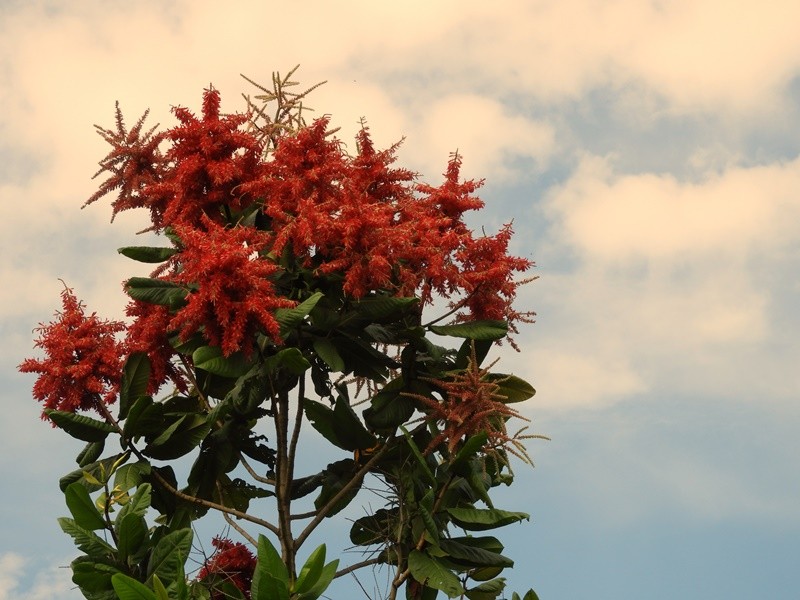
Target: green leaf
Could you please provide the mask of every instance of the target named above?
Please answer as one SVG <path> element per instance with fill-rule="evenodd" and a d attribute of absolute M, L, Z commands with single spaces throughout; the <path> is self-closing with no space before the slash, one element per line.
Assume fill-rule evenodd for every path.
<path fill-rule="evenodd" d="M 536 391 L 528 382 L 514 375 L 508 375 L 491 373 L 486 376 L 487 381 L 492 381 L 499 386 L 496 393 L 504 397 L 504 403 L 515 403 L 527 400 L 535 395 Z"/>
<path fill-rule="evenodd" d="M 252 600 L 288 600 L 289 596 L 288 588 L 289 582 L 289 575 L 286 567 L 276 549 L 264 535 L 260 534 L 258 540 L 258 559 L 251 586 L 251 594 Z"/>
<path fill-rule="evenodd" d="M 304 564 L 293 586 L 293 592 L 301 594 L 310 590 L 318 581 L 324 567 L 326 554 L 326 547 L 324 543 L 313 551 Z"/>
<path fill-rule="evenodd" d="M 170 600 L 169 595 L 166 588 L 158 576 L 153 576 L 153 586 L 158 600 Z"/>
<path fill-rule="evenodd" d="M 106 525 L 105 521 L 92 500 L 86 488 L 80 482 L 76 482 L 69 485 L 65 492 L 65 497 L 66 503 L 73 517 L 76 524 L 85 529 L 92 530 L 103 529 Z"/>
<path fill-rule="evenodd" d="M 384 542 L 392 539 L 393 532 L 399 516 L 399 509 L 395 507 L 391 509 L 386 509 L 382 508 L 375 511 L 374 514 L 369 514 L 356 520 L 353 524 L 350 531 L 350 539 L 353 544 L 365 546 Z"/>
<path fill-rule="evenodd" d="M 177 576 L 183 572 L 183 566 L 191 550 L 192 534 L 191 529 L 181 529 L 167 534 L 159 540 L 150 557 L 147 570 L 148 580 L 156 575 L 165 582 L 172 582 Z"/>
<path fill-rule="evenodd" d="M 167 281 L 159 279 L 136 277 L 131 277 L 125 284 L 125 292 L 133 299 L 154 304 L 167 306 L 171 308 L 178 308 L 183 305 L 188 294 L 188 290 L 180 285 Z"/>
<path fill-rule="evenodd" d="M 339 461 L 329 464 L 323 472 L 323 483 L 321 492 L 315 500 L 315 508 L 318 510 L 327 505 L 352 479 L 356 471 L 355 462 L 351 459 L 344 459 Z M 342 510 L 354 499 L 361 487 L 361 482 L 354 485 L 337 501 L 326 515 L 326 517 L 330 517 L 336 514 Z"/>
<path fill-rule="evenodd" d="M 508 325 L 505 321 L 493 320 L 485 320 L 481 321 L 474 321 L 442 326 L 430 326 L 429 330 L 438 335 L 465 338 L 475 340 L 499 340 L 506 336 L 508 331 Z"/>
<path fill-rule="evenodd" d="M 201 443 L 210 430 L 211 426 L 203 415 L 195 414 L 187 414 L 180 417 L 157 438 L 145 447 L 144 453 L 153 458 L 160 460 L 171 460 L 185 455 Z"/>
<path fill-rule="evenodd" d="M 373 396 L 370 406 L 363 412 L 364 420 L 371 429 L 378 431 L 394 430 L 409 419 L 414 413 L 414 401 L 408 396 L 404 394 L 404 383 L 401 377 L 390 382 L 379 392 Z"/>
<path fill-rule="evenodd" d="M 86 416 L 74 413 L 49 409 L 45 409 L 44 414 L 57 426 L 73 437 L 88 442 L 99 442 L 105 440 L 108 434 L 116 430 L 114 427 L 106 422 L 97 420 Z"/>
<path fill-rule="evenodd" d="M 77 481 L 81 482 L 91 492 L 101 488 L 104 479 L 107 481 L 110 476 L 115 465 L 118 467 L 126 461 L 129 456 L 129 452 L 121 453 L 93 462 L 62 477 L 59 481 L 59 487 L 64 493 L 69 485 Z M 90 483 L 88 479 L 93 479 L 100 483 Z"/>
<path fill-rule="evenodd" d="M 103 440 L 96 442 L 88 442 L 76 459 L 77 462 L 80 467 L 84 467 L 96 461 L 102 453 L 104 448 L 105 440 Z"/>
<path fill-rule="evenodd" d="M 252 366 L 252 361 L 245 358 L 243 354 L 239 352 L 234 353 L 227 357 L 223 356 L 221 348 L 214 346 L 204 346 L 195 350 L 192 355 L 193 363 L 195 367 L 216 375 L 228 378 L 237 378 L 247 373 Z"/>
<path fill-rule="evenodd" d="M 266 358 L 263 363 L 266 373 L 272 373 L 279 367 L 283 367 L 290 373 L 296 375 L 301 375 L 312 366 L 297 347 L 290 347 L 282 350 L 275 354 Z"/>
<path fill-rule="evenodd" d="M 449 569 L 437 560 L 418 550 L 413 550 L 408 557 L 408 567 L 415 580 L 427 586 L 441 590 L 451 598 L 454 598 L 464 593 L 464 589 L 458 577 Z"/>
<path fill-rule="evenodd" d="M 139 554 L 143 547 L 144 543 L 147 538 L 148 529 L 143 517 L 139 515 L 129 513 L 125 515 L 118 517 L 115 524 L 118 536 L 118 541 L 117 546 L 119 554 L 119 560 L 123 562 L 127 561 L 129 557 Z"/>
<path fill-rule="evenodd" d="M 316 401 L 304 399 L 303 406 L 307 417 L 314 428 L 330 442 L 336 446 L 347 451 L 364 450 L 374 447 L 377 443 L 377 439 L 368 432 L 353 411 L 347 400 L 339 395 L 333 410 Z"/>
<path fill-rule="evenodd" d="M 126 491 L 139 485 L 142 481 L 143 477 L 151 472 L 151 467 L 149 463 L 145 461 L 137 461 L 137 462 L 124 465 L 117 469 L 114 482 L 114 488 L 118 488 L 122 491 Z"/>
<path fill-rule="evenodd" d="M 371 321 L 378 321 L 403 314 L 411 307 L 419 303 L 418 298 L 410 297 L 377 296 L 375 297 L 365 298 L 353 303 L 353 309 Z"/>
<path fill-rule="evenodd" d="M 151 367 L 149 359 L 145 353 L 137 352 L 130 355 L 126 361 L 124 368 L 120 389 L 120 408 L 119 419 L 126 419 L 131 404 L 137 397 L 146 395 L 150 377 Z"/>
<path fill-rule="evenodd" d="M 143 483 L 138 488 L 134 494 L 122 508 L 117 518 L 117 523 L 121 519 L 128 515 L 136 515 L 142 517 L 146 514 L 147 510 L 150 506 L 151 502 L 152 491 L 151 484 L 147 483 Z"/>
<path fill-rule="evenodd" d="M 499 578 L 487 581 L 471 589 L 466 590 L 465 594 L 469 600 L 495 600 L 503 591 L 505 587 L 505 578 Z"/>
<path fill-rule="evenodd" d="M 479 340 L 465 339 L 458 352 L 454 365 L 455 369 L 466 369 L 472 356 L 472 348 L 475 347 L 475 358 L 479 367 L 488 354 L 493 345 L 493 340 Z"/>
<path fill-rule="evenodd" d="M 463 508 L 449 507 L 445 509 L 449 514 L 454 524 L 464 529 L 472 531 L 480 531 L 493 529 L 524 520 L 529 520 L 530 516 L 526 513 L 522 512 L 513 512 L 496 509 Z"/>
<path fill-rule="evenodd" d="M 117 573 L 111 578 L 114 589 L 120 600 L 158 600 L 155 594 L 142 583 L 128 576 L 121 573 Z"/>
<path fill-rule="evenodd" d="M 417 445 L 410 434 L 404 426 L 401 426 L 400 428 L 408 444 L 418 463 L 421 467 L 428 480 L 435 486 L 436 484 L 436 480 L 425 458 L 422 454 Z"/>
<path fill-rule="evenodd" d="M 468 473 L 471 460 L 477 455 L 487 443 L 488 437 L 487 432 L 483 431 L 475 435 L 470 436 L 459 451 L 451 464 L 451 468 L 453 472 L 463 475 Z"/>
<path fill-rule="evenodd" d="M 162 403 L 154 403 L 153 398 L 149 396 L 140 396 L 133 401 L 123 427 L 124 438 L 136 438 L 142 436 L 148 436 L 155 435 L 163 430 L 164 411 Z"/>
<path fill-rule="evenodd" d="M 454 538 L 452 539 L 442 539 L 439 544 L 440 549 L 447 553 L 448 557 L 458 563 L 464 565 L 471 567 L 502 567 L 504 568 L 513 567 L 514 561 L 500 554 L 464 543 L 460 543 L 464 538 Z"/>
<path fill-rule="evenodd" d="M 299 594 L 298 600 L 317 600 L 326 590 L 335 576 L 338 566 L 340 560 L 336 559 L 324 566 L 316 583 L 311 589 L 306 592 Z"/>
<path fill-rule="evenodd" d="M 86 554 L 95 557 L 102 557 L 109 556 L 114 554 L 114 548 L 107 543 L 101 538 L 91 531 L 80 526 L 72 519 L 62 517 L 57 520 L 63 531 L 72 537 L 79 549 Z"/>
<path fill-rule="evenodd" d="M 332 372 L 340 372 L 345 370 L 345 363 L 341 356 L 338 352 L 335 345 L 328 338 L 316 338 L 313 342 L 313 347 L 318 356 L 325 362 Z"/>
<path fill-rule="evenodd" d="M 72 580 L 78 586 L 87 598 L 103 598 L 105 593 L 110 595 L 110 599 L 116 600 L 118 596 L 114 595 L 111 579 L 113 575 L 120 572 L 118 568 L 107 559 L 95 559 L 88 556 L 82 556 L 72 561 L 70 565 L 73 573 Z"/>
<path fill-rule="evenodd" d="M 176 248 L 160 247 L 129 246 L 131 247 L 123 247 L 118 249 L 118 253 L 129 258 L 139 262 L 154 264 L 163 262 L 178 252 Z"/>
<path fill-rule="evenodd" d="M 276 310 L 274 315 L 281 328 L 280 333 L 281 337 L 284 337 L 300 324 L 311 311 L 314 307 L 323 297 L 322 292 L 317 292 L 293 308 L 281 308 Z"/>

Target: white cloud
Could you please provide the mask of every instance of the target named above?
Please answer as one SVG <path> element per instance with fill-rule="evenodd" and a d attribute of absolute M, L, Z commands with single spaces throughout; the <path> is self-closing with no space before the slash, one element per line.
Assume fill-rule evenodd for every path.
<path fill-rule="evenodd" d="M 583 160 L 575 173 L 566 184 L 550 193 L 548 205 L 559 224 L 555 237 L 572 245 L 589 261 L 625 262 L 630 260 L 671 261 L 687 258 L 719 256 L 739 259 L 756 245 L 784 244 L 797 237 L 792 224 L 800 215 L 800 159 L 788 163 L 749 168 L 729 168 L 720 174 L 713 173 L 700 183 L 685 183 L 668 174 L 617 175 L 608 159 L 589 157 Z"/>
<path fill-rule="evenodd" d="M 71 581 L 71 570 L 55 564 L 42 568 L 34 574 L 29 573 L 25 568 L 29 561 L 17 554 L 10 551 L 0 555 L 0 600 L 50 600 L 54 598 L 81 598 L 82 596 Z"/>

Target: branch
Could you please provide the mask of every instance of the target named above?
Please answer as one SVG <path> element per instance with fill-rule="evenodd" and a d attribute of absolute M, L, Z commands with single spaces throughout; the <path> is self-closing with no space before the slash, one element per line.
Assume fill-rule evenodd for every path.
<path fill-rule="evenodd" d="M 336 572 L 334 576 L 334 579 L 350 573 L 358 569 L 368 566 L 378 564 L 381 562 L 381 558 L 372 558 L 352 565 Z"/>
<path fill-rule="evenodd" d="M 327 504 L 318 510 L 314 518 L 295 540 L 295 550 L 299 549 L 307 538 L 333 508 L 356 484 L 360 483 L 363 478 L 388 450 L 391 444 L 388 441 L 379 451 L 375 453 L 353 477 Z"/>

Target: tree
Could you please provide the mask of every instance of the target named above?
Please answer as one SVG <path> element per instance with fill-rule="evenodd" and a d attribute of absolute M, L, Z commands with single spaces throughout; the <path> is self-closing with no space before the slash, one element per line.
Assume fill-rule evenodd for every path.
<path fill-rule="evenodd" d="M 218 90 L 205 90 L 200 117 L 181 107 L 173 109 L 179 123 L 170 130 L 144 129 L 147 112 L 129 130 L 117 104 L 115 129 L 97 128 L 111 148 L 98 173 L 108 176 L 87 204 L 114 192 L 113 212 L 144 207 L 151 215 L 150 231 L 164 237 L 167 245 L 121 247 L 123 256 L 157 266 L 150 277 L 132 277 L 123 284 L 129 299 L 126 324 L 89 314 L 68 286 L 62 293 L 63 312 L 37 330 L 44 357 L 25 360 L 19 370 L 39 374 L 32 395 L 44 404 L 43 418 L 86 445 L 77 457 L 78 468 L 59 481 L 72 517 L 58 520 L 83 554 L 72 562 L 73 580 L 88 599 L 244 598 L 278 600 L 319 598 L 334 578 L 366 567 L 391 569 L 386 597 L 435 598 L 440 591 L 449 597 L 499 598 L 505 584 L 500 571 L 513 565 L 498 539 L 480 532 L 528 519 L 528 514 L 496 509 L 489 494 L 493 487 L 513 482 L 510 455 L 531 463 L 522 441 L 535 436 L 508 429 L 514 419 L 524 419 L 512 405 L 535 394 L 527 382 L 483 364 L 493 345 L 511 338 L 534 314 L 513 308 L 520 275 L 533 263 L 508 254 L 510 223 L 493 236 L 473 233 L 462 216 L 484 205 L 474 194 L 481 182 L 459 180 L 460 156 L 452 155 L 441 186 L 417 183 L 413 172 L 393 166 L 397 146 L 378 151 L 362 122 L 353 156 L 332 135 L 327 117 L 305 124 L 302 103 L 309 91 L 291 93 L 291 71 L 248 103 L 247 113 L 222 115 Z M 327 560 L 323 543 L 299 566 L 298 555 L 320 523 L 338 514 L 355 499 L 368 476 L 386 503 L 354 521 L 349 536 L 366 558 L 350 566 Z M 185 565 L 192 546 L 194 521 L 216 512 L 251 546 L 220 536 L 199 572 L 187 579 Z M 309 425 L 330 445 L 334 460 L 314 474 L 296 472 Z M 435 299 L 442 315 L 426 319 Z"/>

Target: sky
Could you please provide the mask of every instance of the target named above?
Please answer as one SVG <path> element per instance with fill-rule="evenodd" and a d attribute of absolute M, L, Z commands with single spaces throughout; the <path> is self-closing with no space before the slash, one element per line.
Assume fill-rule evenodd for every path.
<path fill-rule="evenodd" d="M 29 394 L 34 377 L 17 373 L 16 366 L 32 353 L 33 328 L 53 317 L 64 279 L 93 312 L 119 318 L 126 302 L 119 283 L 138 269 L 115 249 L 135 243 L 147 215 L 126 212 L 111 225 L 108 201 L 79 209 L 97 187 L 91 178 L 106 150 L 92 124 L 111 126 L 116 99 L 131 123 L 149 107 L 151 123 L 172 126 L 171 105 L 199 110 L 203 89 L 212 84 L 222 92 L 223 111 L 244 110 L 241 94 L 255 91 L 239 74 L 262 82 L 301 63 L 298 78 L 306 85 L 328 80 L 307 102 L 342 128 L 339 136 L 349 144 L 362 116 L 381 147 L 404 138 L 399 162 L 438 184 L 450 153 L 458 149 L 468 178 L 484 178 L 485 210 L 471 216 L 469 224 L 492 231 L 514 220 L 513 253 L 535 260 L 538 279 L 521 290 L 520 307 L 538 312 L 537 322 L 518 337 L 522 352 L 502 348 L 500 367 L 532 381 L 538 394 L 521 408 L 535 431 L 553 438 L 528 445 L 537 467 L 517 466 L 515 484 L 502 492 L 502 507 L 531 513 L 531 522 L 498 531 L 517 567 L 506 573 L 510 590 L 536 589 L 542 600 L 798 598 L 797 558 L 800 554 L 800 344 L 800 35 L 800 3 L 780 0 L 594 0 L 339 2 L 208 1 L 58 2 L 0 0 L 0 287 L 0 482 L 0 600 L 79 599 L 66 567 L 77 552 L 55 521 L 68 513 L 57 485 L 80 446 L 38 420 L 40 408 Z M 334 598 L 363 598 L 354 581 L 342 582 Z M 327 530 L 335 544 L 337 525 Z"/>

